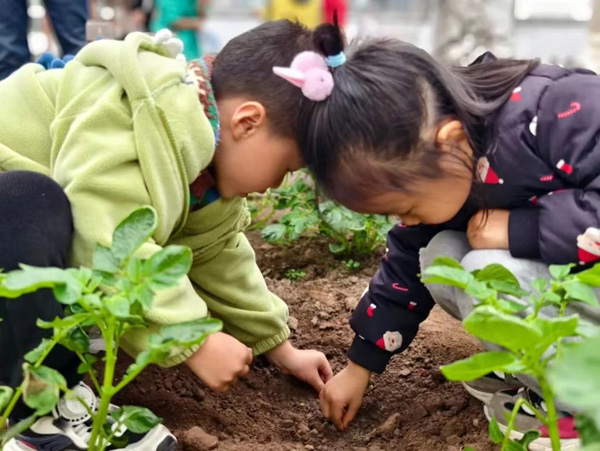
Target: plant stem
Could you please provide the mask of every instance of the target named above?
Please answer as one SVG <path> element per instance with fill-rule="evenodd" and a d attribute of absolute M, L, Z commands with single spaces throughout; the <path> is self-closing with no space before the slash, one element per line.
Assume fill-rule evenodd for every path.
<path fill-rule="evenodd" d="M 17 388 L 9 404 L 4 412 L 4 413 L 0 419 L 0 429 L 4 427 L 9 416 L 22 394 L 23 390 L 23 385 L 22 385 Z"/>
<path fill-rule="evenodd" d="M 96 415 L 93 422 L 92 433 L 89 445 L 91 450 L 98 451 L 104 451 L 107 445 L 102 436 L 102 427 L 106 420 L 111 399 L 114 393 L 113 384 L 114 374 L 116 363 L 116 354 L 117 350 L 114 348 L 115 328 L 115 318 L 107 320 L 108 324 L 106 335 L 103 334 L 106 344 L 105 369 L 102 389 L 100 393 L 100 404 Z"/>
<path fill-rule="evenodd" d="M 519 410 L 526 400 L 523 398 L 519 398 L 516 402 L 512 411 L 507 427 L 501 447 L 501 451 L 505 451 L 506 447 L 510 441 L 510 433 L 514 428 L 514 424 L 519 411 Z"/>
<path fill-rule="evenodd" d="M 546 424 L 548 428 L 550 438 L 553 451 L 560 451 L 561 447 L 558 425 L 558 417 L 555 403 L 554 394 L 548 383 L 542 374 L 538 379 L 544 400 L 546 404 L 548 415 L 547 414 Z"/>
<path fill-rule="evenodd" d="M 95 374 L 94 373 L 92 368 L 88 373 L 98 393 L 100 393 L 101 389 L 100 390 L 100 385 Z M 82 362 L 83 363 L 88 363 L 84 356 L 80 352 L 76 352 L 78 356 Z"/>

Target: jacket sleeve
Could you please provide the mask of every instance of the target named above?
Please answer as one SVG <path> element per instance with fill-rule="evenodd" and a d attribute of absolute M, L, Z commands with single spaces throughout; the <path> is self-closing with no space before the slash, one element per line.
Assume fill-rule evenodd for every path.
<path fill-rule="evenodd" d="M 387 252 L 381 263 L 379 268 L 353 314 L 350 323 L 356 335 L 347 355 L 350 360 L 365 368 L 378 373 L 383 372 L 392 356 L 405 350 L 410 344 L 417 333 L 420 323 L 425 320 L 434 304 L 432 297 L 420 280 L 419 250 L 426 245 L 441 228 L 428 226 L 404 227 L 397 225 L 388 233 Z"/>
<path fill-rule="evenodd" d="M 540 198 L 534 207 L 511 210 L 509 228 L 509 242 L 512 255 L 519 258 L 541 259 L 550 265 L 579 262 L 577 238 L 589 228 L 598 228 L 600 224 L 600 142 L 600 77 L 594 75 L 574 74 L 552 83 L 540 100 L 536 138 L 538 151 L 541 157 L 555 173 L 555 177 L 560 177 L 568 188 L 551 193 Z"/>
<path fill-rule="evenodd" d="M 287 305 L 267 288 L 265 281 L 256 263 L 254 252 L 242 231 L 249 224 L 249 215 L 243 199 L 224 200 L 220 199 L 191 214 L 181 236 L 173 242 L 191 247 L 194 253 L 194 264 L 189 274 L 197 292 L 207 304 L 211 315 L 222 320 L 226 331 L 251 348 L 255 355 L 267 352 L 288 339 L 290 332 L 287 325 L 288 315 Z"/>

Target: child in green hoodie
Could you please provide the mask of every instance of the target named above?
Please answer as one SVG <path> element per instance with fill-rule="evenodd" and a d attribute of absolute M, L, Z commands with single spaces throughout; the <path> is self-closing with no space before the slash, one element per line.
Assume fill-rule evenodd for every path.
<path fill-rule="evenodd" d="M 242 232 L 250 220 L 244 198 L 250 192 L 263 191 L 280 183 L 286 173 L 302 167 L 296 140 L 296 113 L 303 94 L 271 72 L 274 66 L 287 66 L 298 52 L 312 48 L 312 33 L 297 24 L 281 21 L 264 24 L 232 40 L 215 59 L 187 62 L 179 55 L 182 45 L 165 30 L 153 37 L 140 33 L 130 34 L 123 42 L 106 40 L 89 44 L 61 70 L 45 70 L 42 66 L 30 63 L 0 83 L 0 188 L 0 267 L 10 270 L 23 263 L 39 266 L 90 266 L 96 242 L 108 246 L 115 226 L 138 206 L 153 205 L 159 217 L 156 233 L 139 252 L 147 257 L 169 243 L 190 246 L 195 262 L 187 277 L 175 288 L 159 291 L 147 318 L 152 326 L 147 330 L 130 330 L 122 345 L 133 356 L 144 350 L 148 335 L 163 325 L 192 320 L 209 315 L 222 319 L 226 333 L 212 334 L 201 347 L 189 350 L 174 349 L 168 364 L 186 363 L 209 388 L 225 391 L 237 378 L 247 374 L 253 355 L 264 354 L 284 372 L 310 383 L 318 392 L 332 375 L 328 360 L 319 351 L 295 349 L 288 340 L 287 306 L 267 288 L 249 243 Z M 50 293 L 39 292 L 8 303 L 0 299 L 0 384 L 18 384 L 23 355 L 41 341 L 45 332 L 35 327 L 36 318 L 51 319 L 62 312 Z M 4 449 L 19 450 L 24 442 L 35 449 L 71 450 L 87 448 L 89 417 L 79 403 L 61 402 L 52 417 L 42 418 Z M 59 347 L 45 361 L 60 372 L 93 409 L 95 396 L 76 374 L 77 358 Z M 175 450 L 175 438 L 161 425 L 143 437 L 131 435 L 128 450 Z M 27 415 L 24 408 L 15 410 L 17 417 Z"/>

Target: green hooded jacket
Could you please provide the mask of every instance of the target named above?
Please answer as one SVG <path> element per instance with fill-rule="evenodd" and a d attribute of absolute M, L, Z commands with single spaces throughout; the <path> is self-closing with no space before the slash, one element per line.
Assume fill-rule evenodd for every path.
<path fill-rule="evenodd" d="M 255 261 L 255 255 L 242 231 L 250 222 L 244 199 L 218 200 L 196 211 L 191 211 L 189 186 L 212 161 L 215 144 L 214 132 L 198 99 L 197 87 L 184 83 L 186 64 L 169 57 L 167 51 L 143 33 L 133 33 L 123 41 L 102 40 L 89 44 L 63 70 L 46 70 L 38 64 L 28 64 L 0 84 L 0 171 L 31 170 L 50 176 L 62 186 L 71 202 L 75 230 L 73 239 L 71 266 L 91 266 L 96 243 L 109 245 L 115 226 L 136 208 L 151 204 L 158 213 L 158 227 L 152 239 L 141 247 L 139 255 L 146 258 L 168 244 L 187 245 L 193 250 L 194 263 L 189 275 L 174 288 L 160 291 L 146 317 L 152 326 L 146 330 L 131 330 L 124 340 L 123 347 L 133 356 L 144 350 L 148 335 L 161 326 L 205 317 L 209 314 L 222 320 L 226 331 L 260 354 L 273 348 L 288 338 L 287 306 L 268 289 Z M 187 359 L 195 350 L 174 349 L 167 366 L 180 363 Z"/>

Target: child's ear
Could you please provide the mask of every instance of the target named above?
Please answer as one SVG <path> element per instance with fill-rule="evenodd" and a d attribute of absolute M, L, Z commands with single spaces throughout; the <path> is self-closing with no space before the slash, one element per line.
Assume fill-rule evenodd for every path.
<path fill-rule="evenodd" d="M 454 119 L 448 120 L 441 123 L 438 129 L 436 137 L 436 146 L 441 150 L 450 150 L 457 145 L 462 147 L 467 141 L 467 136 L 462 124 L 459 120 Z"/>
<path fill-rule="evenodd" d="M 252 102 L 245 102 L 238 106 L 233 115 L 232 120 L 232 132 L 234 140 L 240 140 L 245 139 L 255 134 L 260 127 L 266 124 L 266 111 L 263 105 L 257 102 L 250 101 Z"/>

